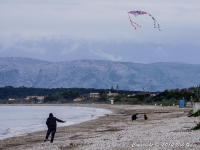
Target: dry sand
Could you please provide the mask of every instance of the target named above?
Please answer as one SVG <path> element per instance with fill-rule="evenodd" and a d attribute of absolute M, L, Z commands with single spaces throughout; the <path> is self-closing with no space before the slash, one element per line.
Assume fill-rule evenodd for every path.
<path fill-rule="evenodd" d="M 76 104 L 75 106 L 99 108 L 105 108 L 113 111 L 113 113 L 105 116 L 99 117 L 98 119 L 70 126 L 58 128 L 55 136 L 54 143 L 47 142 L 43 142 L 45 137 L 46 131 L 32 133 L 25 136 L 16 137 L 5 139 L 0 141 L 0 149 L 13 150 L 52 150 L 67 150 L 71 149 L 78 150 L 131 150 L 135 149 L 140 150 L 144 149 L 155 150 L 188 150 L 200 150 L 200 131 L 189 130 L 196 125 L 194 121 L 200 122 L 199 118 L 193 117 L 186 117 L 191 108 L 182 108 L 180 109 L 174 106 L 172 107 L 147 106 L 129 105 L 110 105 L 98 104 L 90 105 Z M 137 121 L 131 121 L 132 113 L 139 113 Z M 144 120 L 143 115 L 145 112 L 148 116 L 148 120 Z"/>

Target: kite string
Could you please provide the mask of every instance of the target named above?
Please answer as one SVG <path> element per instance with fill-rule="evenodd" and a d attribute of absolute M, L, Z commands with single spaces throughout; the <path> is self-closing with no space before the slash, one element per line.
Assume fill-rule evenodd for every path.
<path fill-rule="evenodd" d="M 131 25 L 134 26 L 135 30 L 136 30 L 135 24 L 136 25 L 139 27 L 142 27 L 140 26 L 136 23 L 131 20 L 129 13 L 128 12 L 130 23 L 131 21 Z"/>
<path fill-rule="evenodd" d="M 156 25 L 157 24 L 159 30 L 161 31 L 159 24 L 154 17 L 150 14 L 149 13 L 150 18 L 151 16 L 154 22 L 154 28 L 157 28 Z"/>

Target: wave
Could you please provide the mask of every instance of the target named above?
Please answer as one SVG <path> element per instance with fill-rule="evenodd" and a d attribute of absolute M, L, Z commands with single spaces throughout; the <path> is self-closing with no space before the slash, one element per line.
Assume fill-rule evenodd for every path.
<path fill-rule="evenodd" d="M 6 107 L 2 108 L 4 109 L 0 109 L 0 113 L 5 117 L 0 118 L 1 125 L 0 130 L 0 140 L 3 139 L 12 137 L 17 136 L 25 135 L 32 132 L 40 131 L 45 130 L 47 129 L 46 122 L 49 112 L 53 112 L 53 114 L 57 117 L 62 120 L 66 120 L 66 123 L 57 123 L 58 128 L 59 127 L 72 125 L 91 120 L 98 118 L 100 116 L 111 113 L 109 110 L 102 109 L 90 108 L 62 106 L 48 106 L 50 107 L 44 106 L 20 106 L 22 107 L 17 106 L 13 106 L 9 107 L 10 106 Z"/>

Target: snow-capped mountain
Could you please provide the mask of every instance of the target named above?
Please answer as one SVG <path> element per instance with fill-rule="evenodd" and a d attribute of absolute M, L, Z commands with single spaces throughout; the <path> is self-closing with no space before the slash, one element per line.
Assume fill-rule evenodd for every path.
<path fill-rule="evenodd" d="M 0 57 L 0 87 L 9 86 L 20 87 L 18 86 L 33 87 L 53 88 L 64 87 L 73 87 L 96 88 L 100 88 L 105 89 L 109 88 L 118 84 L 120 89 L 125 90 L 130 90 L 161 91 L 166 89 L 181 88 L 185 88 L 195 86 L 200 83 L 200 65 L 196 65 L 181 63 L 157 63 L 145 64 L 129 62 L 110 61 L 102 60 L 80 60 L 57 62 L 53 62 L 43 61 L 35 59 L 15 57 Z"/>

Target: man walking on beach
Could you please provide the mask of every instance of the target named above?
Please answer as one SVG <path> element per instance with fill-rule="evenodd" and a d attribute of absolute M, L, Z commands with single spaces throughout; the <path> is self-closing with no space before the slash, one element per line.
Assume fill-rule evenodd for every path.
<path fill-rule="evenodd" d="M 46 139 L 43 141 L 46 142 L 47 141 L 50 134 L 51 134 L 51 138 L 50 142 L 53 143 L 55 132 L 56 134 L 56 129 L 57 125 L 56 121 L 64 123 L 67 121 L 64 121 L 60 120 L 55 117 L 54 117 L 52 113 L 50 113 L 49 116 L 49 118 L 47 118 L 46 124 L 48 128 L 46 136 Z"/>

